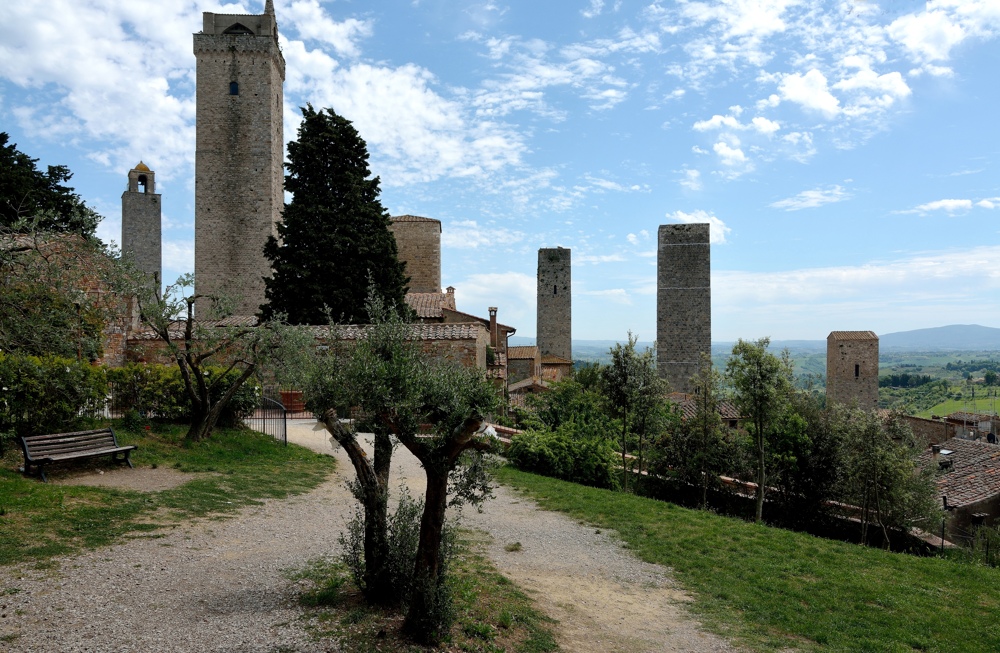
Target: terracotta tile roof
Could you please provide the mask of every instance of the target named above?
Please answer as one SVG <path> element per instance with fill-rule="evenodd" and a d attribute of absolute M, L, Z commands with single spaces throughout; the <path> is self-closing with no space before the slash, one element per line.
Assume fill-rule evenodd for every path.
<path fill-rule="evenodd" d="M 533 359 L 538 355 L 538 348 L 535 346 L 513 346 L 508 348 L 508 354 L 507 352 L 508 359 L 512 360 Z"/>
<path fill-rule="evenodd" d="M 488 331 L 480 323 L 457 323 L 453 324 L 435 323 L 419 323 L 410 325 L 412 339 L 419 340 L 475 340 L 483 334 L 488 335 Z M 365 331 L 370 327 L 366 325 L 343 325 L 335 327 L 309 327 L 318 338 L 329 337 L 330 330 L 335 328 L 337 338 L 341 340 L 356 340 L 364 337 Z"/>
<path fill-rule="evenodd" d="M 828 335 L 828 340 L 854 340 L 859 341 L 874 340 L 878 340 L 878 336 L 872 331 L 833 331 Z"/>
<path fill-rule="evenodd" d="M 681 414 L 682 420 L 686 420 L 694 418 L 697 412 L 696 399 L 694 395 L 682 393 L 670 393 L 667 397 L 668 401 L 672 402 L 678 406 Z M 717 410 L 721 418 L 728 421 L 741 419 L 739 412 L 735 406 L 730 401 L 723 400 L 717 402 Z"/>
<path fill-rule="evenodd" d="M 546 355 L 541 358 L 541 364 L 559 365 L 563 365 L 567 364 L 572 365 L 574 361 L 567 359 L 563 358 L 559 356 L 553 355 Z"/>
<path fill-rule="evenodd" d="M 985 500 L 1000 494 L 1000 446 L 978 441 L 953 438 L 942 443 L 940 448 L 954 452 L 948 455 L 941 454 L 937 460 L 952 460 L 952 469 L 938 473 L 936 480 L 939 495 L 945 495 L 949 506 L 962 507 Z M 918 464 L 932 464 L 933 454 L 928 449 L 918 457 Z"/>
<path fill-rule="evenodd" d="M 401 216 L 391 216 L 391 220 L 394 222 L 431 222 L 441 224 L 440 220 L 425 217 L 410 215 L 403 215 Z"/>
<path fill-rule="evenodd" d="M 536 377 L 529 377 L 508 386 L 508 392 L 515 393 L 531 389 L 537 390 L 548 389 L 549 385 L 548 383 Z"/>
<path fill-rule="evenodd" d="M 220 320 L 208 320 L 196 323 L 196 328 L 235 327 L 255 327 L 259 320 L 254 316 L 233 316 Z M 146 341 L 154 341 L 159 339 L 159 335 L 147 326 L 143 326 L 129 334 L 129 340 Z M 168 327 L 168 335 L 175 340 L 183 339 L 186 326 L 186 322 L 182 320 L 174 320 Z"/>
<path fill-rule="evenodd" d="M 444 307 L 442 312 L 447 311 L 461 318 L 467 319 L 470 321 L 479 321 L 488 327 L 490 322 L 489 318 L 482 318 L 465 312 L 459 311 L 453 308 Z M 512 334 L 516 332 L 516 328 L 497 322 L 498 331 L 505 332 Z"/>
<path fill-rule="evenodd" d="M 441 318 L 445 308 L 454 309 L 454 295 L 449 293 L 411 293 L 406 294 L 405 299 L 406 303 L 414 310 L 419 318 Z"/>
<path fill-rule="evenodd" d="M 963 422 L 976 423 L 990 421 L 1000 418 L 994 415 L 977 413 L 961 412 L 962 411 L 948 414 L 945 419 L 954 422 Z"/>

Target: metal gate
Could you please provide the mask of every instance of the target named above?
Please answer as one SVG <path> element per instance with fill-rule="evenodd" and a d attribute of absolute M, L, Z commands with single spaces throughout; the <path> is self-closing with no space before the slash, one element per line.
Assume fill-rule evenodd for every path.
<path fill-rule="evenodd" d="M 267 434 L 287 445 L 287 411 L 282 403 L 271 395 L 270 388 L 265 388 L 261 395 L 257 406 L 249 418 L 245 419 L 246 424 L 252 429 Z"/>

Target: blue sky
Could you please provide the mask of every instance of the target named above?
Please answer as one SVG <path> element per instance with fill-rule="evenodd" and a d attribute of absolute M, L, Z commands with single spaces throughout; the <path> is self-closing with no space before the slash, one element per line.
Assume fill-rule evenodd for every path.
<path fill-rule="evenodd" d="M 573 338 L 622 340 L 629 329 L 646 341 L 655 339 L 655 255 L 658 224 L 712 222 L 713 341 L 760 337 L 822 339 L 832 330 L 870 329 L 882 333 L 958 323 L 1000 326 L 1000 243 L 1000 132 L 997 128 L 1000 2 L 990 0 L 798 2 L 794 0 L 647 1 L 274 0 L 286 67 L 285 141 L 294 138 L 301 104 L 332 108 L 353 121 L 368 143 L 373 171 L 382 178 L 382 201 L 391 213 L 435 217 L 443 222 L 443 286 L 455 285 L 459 309 L 484 316 L 496 304 L 500 320 L 534 336 L 537 248 L 561 246 L 573 249 Z M 120 241 L 120 200 L 128 170 L 141 159 L 155 171 L 164 209 L 164 277 L 170 279 L 193 268 L 194 59 L 191 34 L 201 28 L 201 12 L 261 13 L 264 1 L 229 4 L 189 1 L 31 0 L 0 5 L 0 130 L 43 164 L 68 164 L 78 193 L 106 217 L 98 235 Z"/>

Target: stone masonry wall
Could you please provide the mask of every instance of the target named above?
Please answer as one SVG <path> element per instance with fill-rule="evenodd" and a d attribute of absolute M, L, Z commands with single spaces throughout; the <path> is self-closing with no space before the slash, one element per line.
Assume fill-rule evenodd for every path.
<path fill-rule="evenodd" d="M 138 269 L 162 282 L 161 263 L 162 258 L 161 237 L 161 194 L 149 193 L 127 190 L 122 194 L 122 253 L 131 253 Z"/>
<path fill-rule="evenodd" d="M 658 234 L 657 289 L 657 366 L 659 375 L 667 380 L 673 392 L 692 392 L 691 377 L 697 374 L 701 353 L 711 353 L 711 291 L 710 232 L 708 224 L 674 224 L 660 226 Z"/>
<path fill-rule="evenodd" d="M 273 16 L 222 15 L 205 12 L 203 32 L 194 35 L 194 51 L 197 60 L 196 161 L 195 184 L 195 267 L 196 293 L 231 297 L 235 302 L 235 315 L 254 315 L 264 300 L 264 277 L 270 277 L 270 266 L 261 251 L 268 235 L 275 235 L 283 206 L 283 138 L 282 115 L 285 64 L 277 42 L 277 29 Z M 204 318 L 211 303 L 202 301 L 195 308 Z M 230 33 L 237 24 L 251 30 L 252 34 Z"/>
<path fill-rule="evenodd" d="M 409 292 L 418 293 L 441 293 L 441 222 L 434 219 L 411 216 L 393 217 L 390 227 L 396 240 L 398 259 L 406 263 L 406 275 L 410 277 Z"/>
<path fill-rule="evenodd" d="M 538 254 L 537 283 L 537 309 L 536 342 L 542 356 L 553 355 L 572 361 L 571 250 L 564 248 L 540 248 Z"/>
<path fill-rule="evenodd" d="M 878 372 L 879 340 L 872 332 L 857 332 L 843 331 L 831 333 L 828 337 L 827 352 L 826 383 L 827 406 L 837 403 L 850 406 L 856 402 L 858 407 L 867 410 L 876 409 L 878 402 Z"/>

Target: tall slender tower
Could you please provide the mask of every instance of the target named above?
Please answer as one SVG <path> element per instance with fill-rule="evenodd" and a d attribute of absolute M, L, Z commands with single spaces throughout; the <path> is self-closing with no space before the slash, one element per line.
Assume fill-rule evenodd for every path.
<path fill-rule="evenodd" d="M 658 236 L 657 288 L 657 364 L 659 376 L 667 379 L 672 391 L 692 393 L 691 377 L 697 374 L 701 353 L 711 353 L 710 225 L 705 223 L 660 225 Z"/>
<path fill-rule="evenodd" d="M 162 250 L 161 243 L 161 195 L 155 192 L 155 174 L 141 161 L 128 174 L 128 187 L 122 196 L 122 252 L 131 254 L 138 269 L 147 274 L 154 288 L 158 290 L 162 282 L 161 263 Z"/>
<path fill-rule="evenodd" d="M 551 355 L 572 361 L 571 264 L 571 249 L 560 248 L 540 248 L 538 254 L 537 283 L 537 309 L 536 342 L 542 356 Z"/>
<path fill-rule="evenodd" d="M 283 208 L 283 139 L 282 116 L 285 64 L 278 42 L 278 33 L 272 0 L 266 0 L 264 15 L 235 15 L 203 13 L 203 31 L 194 35 L 194 51 L 197 61 L 197 79 L 195 201 L 195 281 L 197 294 L 231 298 L 236 315 L 254 315 L 265 300 L 263 279 L 272 273 L 262 251 L 268 235 L 277 235 L 276 226 Z M 195 305 L 198 316 L 206 317 L 212 302 L 202 301 Z"/>

